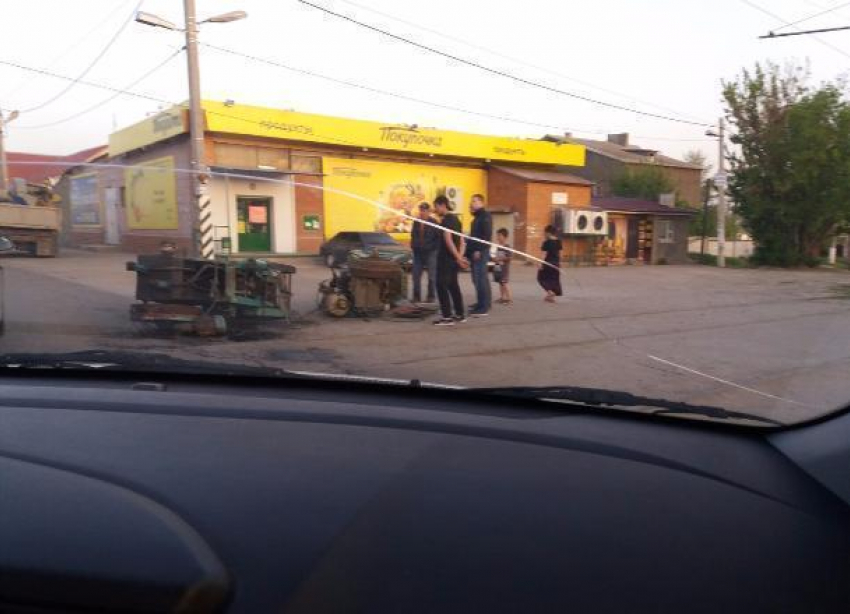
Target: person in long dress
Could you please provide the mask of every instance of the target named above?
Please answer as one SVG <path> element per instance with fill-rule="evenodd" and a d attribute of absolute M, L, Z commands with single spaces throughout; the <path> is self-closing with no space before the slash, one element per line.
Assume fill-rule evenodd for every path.
<path fill-rule="evenodd" d="M 551 303 L 555 303 L 555 298 L 563 295 L 560 277 L 560 253 L 563 247 L 555 227 L 548 224 L 544 230 L 546 239 L 541 246 L 543 254 L 543 260 L 548 264 L 540 264 L 537 277 L 539 283 L 546 293 L 544 300 Z"/>

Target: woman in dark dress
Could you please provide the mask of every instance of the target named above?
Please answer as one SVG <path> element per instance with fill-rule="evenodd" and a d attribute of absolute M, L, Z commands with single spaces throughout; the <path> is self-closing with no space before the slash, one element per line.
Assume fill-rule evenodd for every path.
<path fill-rule="evenodd" d="M 562 249 L 562 244 L 557 235 L 557 231 L 555 227 L 551 225 L 547 225 L 545 229 L 546 239 L 541 246 L 544 261 L 552 266 L 540 264 L 537 278 L 540 285 L 546 292 L 545 301 L 550 302 L 555 302 L 555 296 L 562 296 L 562 290 L 560 278 L 560 253 Z"/>

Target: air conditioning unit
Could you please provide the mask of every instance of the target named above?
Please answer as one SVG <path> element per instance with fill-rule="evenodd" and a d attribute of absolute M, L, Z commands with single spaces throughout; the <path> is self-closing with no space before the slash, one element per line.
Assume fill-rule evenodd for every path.
<path fill-rule="evenodd" d="M 603 236 L 608 234 L 608 226 L 607 213 L 598 211 L 575 209 L 566 210 L 565 230 L 565 234 L 590 235 Z"/>
<path fill-rule="evenodd" d="M 452 207 L 452 211 L 456 213 L 462 213 L 464 205 L 462 188 L 454 186 L 445 186 L 445 194 L 449 201 Z"/>

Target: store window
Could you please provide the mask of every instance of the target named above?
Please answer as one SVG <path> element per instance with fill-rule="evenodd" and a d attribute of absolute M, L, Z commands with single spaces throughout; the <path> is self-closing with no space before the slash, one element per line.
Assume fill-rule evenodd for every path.
<path fill-rule="evenodd" d="M 273 148 L 257 148 L 257 166 L 260 168 L 283 170 L 288 170 L 290 167 L 289 150 Z"/>
<path fill-rule="evenodd" d="M 672 220 L 658 220 L 656 224 L 658 239 L 659 243 L 674 243 L 674 226 Z"/>
<path fill-rule="evenodd" d="M 298 173 L 311 173 L 320 174 L 322 171 L 322 161 L 321 157 L 315 156 L 293 155 L 291 157 L 291 170 Z"/>
<path fill-rule="evenodd" d="M 256 149 L 248 146 L 225 143 L 215 143 L 215 152 L 216 164 L 220 166 L 235 168 L 257 168 L 257 160 Z"/>

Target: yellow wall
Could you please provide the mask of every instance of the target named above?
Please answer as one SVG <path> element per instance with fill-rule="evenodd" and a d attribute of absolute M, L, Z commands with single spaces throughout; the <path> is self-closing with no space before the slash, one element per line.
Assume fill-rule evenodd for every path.
<path fill-rule="evenodd" d="M 187 113 L 185 109 L 180 106 L 176 106 L 109 135 L 108 150 L 109 156 L 114 156 L 149 145 L 186 132 L 188 128 Z"/>
<path fill-rule="evenodd" d="M 561 144 L 533 139 L 525 139 L 482 135 L 396 124 L 342 118 L 236 104 L 230 106 L 218 102 L 204 101 L 207 130 L 213 132 L 246 135 L 404 152 L 411 152 L 489 160 L 583 166 L 585 161 L 585 147 L 573 144 Z"/>
<path fill-rule="evenodd" d="M 174 171 L 174 157 L 168 156 L 146 162 L 141 166 L 125 169 L 125 195 L 127 222 L 127 227 L 131 229 L 178 229 L 178 214 L 176 194 L 176 175 Z"/>
<path fill-rule="evenodd" d="M 432 204 L 435 197 L 448 191 L 456 203 L 456 212 L 461 215 L 464 228 L 468 228 L 470 217 L 468 210 L 469 199 L 476 193 L 486 194 L 486 174 L 484 170 L 378 161 L 323 157 L 325 218 L 325 235 L 327 239 L 342 231 L 378 231 L 389 232 L 401 240 L 409 238 L 410 222 L 399 216 L 394 212 L 415 213 L 417 205 L 424 200 Z M 351 193 L 386 206 L 387 210 L 334 191 Z"/>

